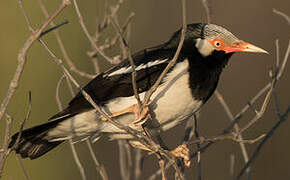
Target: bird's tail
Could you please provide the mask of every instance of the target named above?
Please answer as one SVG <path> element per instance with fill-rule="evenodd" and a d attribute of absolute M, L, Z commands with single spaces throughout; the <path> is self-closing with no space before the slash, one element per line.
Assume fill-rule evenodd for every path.
<path fill-rule="evenodd" d="M 19 137 L 19 132 L 13 135 L 9 147 L 16 151 L 16 153 L 20 154 L 22 158 L 26 158 L 29 157 L 30 159 L 34 159 L 39 157 L 43 155 L 57 146 L 63 142 L 63 140 L 59 141 L 49 141 L 46 136 L 49 130 L 56 127 L 63 119 L 59 119 L 59 120 L 50 121 L 46 123 L 27 129 L 22 131 Z"/>

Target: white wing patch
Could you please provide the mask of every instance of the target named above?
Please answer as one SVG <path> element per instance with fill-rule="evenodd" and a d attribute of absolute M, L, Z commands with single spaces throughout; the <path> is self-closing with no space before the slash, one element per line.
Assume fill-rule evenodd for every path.
<path fill-rule="evenodd" d="M 135 69 L 136 71 L 147 68 L 160 64 L 161 64 L 168 60 L 169 59 L 165 59 L 161 60 L 160 59 L 153 61 L 151 63 L 151 61 L 145 64 L 140 64 L 139 66 L 135 67 Z M 110 77 L 111 77 L 111 76 L 130 73 L 133 71 L 131 66 L 127 67 L 124 67 L 117 70 L 109 74 L 104 75 Z"/>

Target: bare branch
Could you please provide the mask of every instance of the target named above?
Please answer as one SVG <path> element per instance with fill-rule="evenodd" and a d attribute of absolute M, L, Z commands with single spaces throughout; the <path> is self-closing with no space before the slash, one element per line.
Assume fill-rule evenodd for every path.
<path fill-rule="evenodd" d="M 139 180 L 139 179 L 141 175 L 141 156 L 142 158 L 141 150 L 139 149 L 135 149 L 135 178 L 133 179 L 138 180 Z"/>
<path fill-rule="evenodd" d="M 111 18 L 111 22 L 112 22 L 114 28 L 115 28 L 119 35 L 124 48 L 125 53 L 128 57 L 132 70 L 132 71 L 131 75 L 133 88 L 134 94 L 135 97 L 139 106 L 140 108 L 141 106 L 141 101 L 138 92 L 138 88 L 136 82 L 136 73 L 134 61 L 132 57 L 132 56 L 128 43 L 124 37 L 123 38 L 123 33 L 119 25 L 113 18 Z"/>
<path fill-rule="evenodd" d="M 82 15 L 80 12 L 78 5 L 76 1 L 77 0 L 73 0 L 73 3 L 77 14 L 79 19 L 80 24 L 85 34 L 90 42 L 92 46 L 102 57 L 108 61 L 108 62 L 113 63 L 114 60 L 106 55 L 105 54 L 101 49 L 97 46 L 92 37 L 89 33 L 84 22 Z"/>
<path fill-rule="evenodd" d="M 220 103 L 223 107 L 231 122 L 235 121 L 234 120 L 234 117 L 230 109 L 224 99 L 221 93 L 220 94 L 218 90 L 216 90 L 215 93 L 216 98 L 218 99 Z M 248 159 L 248 154 L 245 146 L 243 142 L 241 142 L 240 143 L 241 152 L 242 152 L 245 163 L 247 162 L 249 158 Z M 237 125 L 239 124 L 234 124 L 234 128 L 236 133 L 238 133 L 240 130 L 239 126 Z M 242 134 L 239 134 L 238 137 L 241 141 L 243 140 Z"/>
<path fill-rule="evenodd" d="M 201 0 L 206 12 L 207 19 L 207 23 L 211 23 L 212 9 L 211 9 L 209 1 L 211 0 Z"/>
<path fill-rule="evenodd" d="M 290 112 L 290 107 L 289 105 L 287 109 L 279 118 L 278 116 L 278 120 L 272 128 L 268 131 L 266 135 L 255 150 L 248 162 L 245 165 L 239 173 L 236 179 L 238 180 L 241 179 L 241 178 L 245 171 L 253 162 L 257 157 L 259 153 L 264 145 L 272 136 L 278 127 L 280 127 L 281 124 L 286 121 Z"/>
<path fill-rule="evenodd" d="M 97 172 L 99 173 L 103 180 L 108 180 L 108 176 L 106 171 L 104 167 L 104 166 L 99 163 L 93 150 L 92 145 L 89 139 L 86 140 L 86 141 L 89 151 L 94 162 L 96 167 Z"/>
<path fill-rule="evenodd" d="M 21 159 L 16 155 L 15 157 L 19 165 L 26 180 L 30 180 L 31 179 L 23 164 Z"/>
<path fill-rule="evenodd" d="M 176 62 L 178 58 L 183 45 L 187 28 L 186 17 L 186 0 L 181 0 L 182 8 L 182 25 L 181 36 L 179 44 L 175 54 L 173 58 L 163 71 L 153 86 L 146 92 L 145 97 L 143 101 L 143 106 L 148 104 L 152 95 L 156 90 L 163 79 L 167 73 L 170 69 Z"/>
<path fill-rule="evenodd" d="M 86 180 L 87 179 L 86 176 L 84 169 L 81 163 L 77 153 L 74 145 L 72 139 L 70 139 L 69 142 L 72 152 L 76 165 L 77 165 L 81 175 L 82 179 L 82 180 Z"/>
<path fill-rule="evenodd" d="M 230 168 L 229 173 L 230 180 L 234 180 L 234 170 L 235 162 L 235 158 L 234 154 L 231 154 L 230 157 L 230 167 L 229 170 Z"/>
<path fill-rule="evenodd" d="M 284 13 L 274 8 L 273 11 L 275 13 L 278 15 L 282 16 L 287 22 L 289 26 L 290 24 L 290 17 Z"/>
<path fill-rule="evenodd" d="M 19 85 L 19 82 L 26 63 L 26 56 L 28 51 L 32 45 L 39 37 L 41 33 L 49 24 L 55 17 L 61 13 L 63 9 L 69 5 L 70 5 L 70 1 L 68 0 L 64 0 L 61 4 L 57 9 L 50 17 L 46 19 L 39 29 L 34 33 L 31 34 L 26 41 L 21 49 L 18 54 L 18 65 L 14 74 L 13 78 L 10 83 L 7 93 L 1 105 L 0 112 L 0 120 L 1 120 L 11 99 L 13 96 Z"/>
<path fill-rule="evenodd" d="M 61 38 L 60 33 L 58 30 L 55 30 L 54 32 L 57 42 L 65 60 L 69 67 L 69 70 L 74 72 L 83 77 L 90 78 L 88 79 L 92 79 L 96 76 L 94 75 L 92 75 L 78 69 L 74 64 L 68 54 Z M 47 10 L 43 3 L 43 0 L 39 0 L 39 4 L 42 11 L 46 18 L 49 17 L 48 11 Z M 55 23 L 53 21 L 49 24 L 53 27 L 55 26 Z"/>
<path fill-rule="evenodd" d="M 0 154 L 0 179 L 3 172 L 4 165 L 6 161 L 6 159 L 8 156 L 10 152 L 10 150 L 8 148 L 10 136 L 13 120 L 13 119 L 10 115 L 6 114 L 6 125 L 4 139 L 2 148 L 3 150 L 4 151 L 0 152 L 1 156 Z"/>

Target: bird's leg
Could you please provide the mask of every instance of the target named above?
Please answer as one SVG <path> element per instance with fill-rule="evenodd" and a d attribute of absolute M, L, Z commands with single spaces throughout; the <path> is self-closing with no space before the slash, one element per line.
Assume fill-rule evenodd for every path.
<path fill-rule="evenodd" d="M 174 156 L 178 158 L 182 158 L 184 161 L 184 163 L 185 167 L 189 168 L 190 166 L 190 151 L 187 146 L 186 144 L 181 144 L 183 145 L 179 145 L 178 147 L 171 151 L 169 153 Z"/>
<path fill-rule="evenodd" d="M 144 130 L 146 134 L 147 135 L 148 135 L 144 127 L 146 121 L 151 119 L 151 115 L 149 110 L 149 106 L 150 102 L 149 103 L 145 105 L 142 107 L 141 108 L 139 104 L 135 105 L 137 106 L 137 108 L 135 112 L 135 121 L 133 122 L 135 126 L 139 126 L 141 125 Z"/>
<path fill-rule="evenodd" d="M 148 120 L 152 118 L 151 117 L 149 109 L 149 104 L 152 102 L 149 102 L 149 103 L 143 106 L 139 104 L 135 104 L 123 110 L 116 112 L 115 112 L 108 116 L 112 118 L 120 116 L 125 114 L 132 113 L 135 115 L 135 119 L 133 123 L 133 124 L 137 126 L 141 126 L 143 124 Z M 106 120 L 106 118 L 104 117 L 100 118 L 103 120 Z"/>
<path fill-rule="evenodd" d="M 135 104 L 123 110 L 116 112 L 113 113 L 108 116 L 111 118 L 112 118 L 120 116 L 125 114 L 132 113 L 135 115 L 135 121 L 132 123 L 137 126 L 141 125 L 147 121 L 147 120 L 151 119 L 151 115 L 150 114 L 148 105 L 145 105 L 142 109 L 139 104 Z M 102 116 L 101 119 L 101 120 L 105 121 L 107 120 L 106 118 Z"/>

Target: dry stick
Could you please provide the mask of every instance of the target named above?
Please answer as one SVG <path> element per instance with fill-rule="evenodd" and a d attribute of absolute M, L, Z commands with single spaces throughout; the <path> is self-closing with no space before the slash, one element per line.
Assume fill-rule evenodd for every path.
<path fill-rule="evenodd" d="M 99 173 L 103 180 L 108 180 L 108 176 L 106 171 L 103 165 L 100 164 L 97 159 L 92 147 L 91 141 L 88 139 L 87 138 L 86 142 L 91 155 L 94 162 L 96 166 L 96 169 Z"/>
<path fill-rule="evenodd" d="M 77 153 L 74 145 L 72 139 L 69 139 L 69 143 L 72 151 L 75 162 L 77 165 L 81 175 L 82 179 L 85 180 L 87 179 L 86 176 L 84 169 L 81 163 Z"/>
<path fill-rule="evenodd" d="M 23 46 L 20 50 L 18 54 L 18 64 L 12 80 L 11 80 L 6 96 L 3 101 L 1 105 L 0 112 L 0 120 L 1 120 L 5 112 L 10 101 L 13 96 L 19 85 L 19 82 L 27 60 L 26 57 L 28 51 L 32 45 L 38 38 L 43 31 L 56 16 L 61 13 L 62 10 L 69 5 L 70 5 L 70 1 L 68 0 L 64 0 L 61 4 L 53 14 L 48 18 L 45 21 L 41 26 L 36 32 L 31 34 L 26 41 Z"/>
<path fill-rule="evenodd" d="M 221 134 L 225 134 L 229 132 L 234 126 L 241 118 L 244 114 L 249 108 L 249 104 L 246 104 L 241 110 L 241 111 L 236 114 L 234 120 L 223 130 Z M 252 104 L 256 102 L 265 92 L 270 89 L 271 85 L 271 83 L 269 83 L 263 87 L 249 102 Z M 201 153 L 206 152 L 204 151 L 216 142 L 212 141 L 208 141 L 210 142 L 203 146 L 202 146 L 200 150 Z M 151 175 L 149 179 L 152 180 L 156 178 L 161 173 L 160 170 L 158 170 L 152 175 Z M 190 156 L 191 159 L 195 157 L 198 153 L 197 152 L 193 152 Z M 168 163 L 165 167 L 165 169 L 168 169 L 173 164 Z M 243 143 L 246 143 L 244 139 Z"/>
<path fill-rule="evenodd" d="M 259 143 L 258 147 L 257 147 L 249 160 L 239 173 L 237 177 L 236 178 L 237 180 L 241 179 L 241 178 L 245 171 L 254 161 L 257 157 L 262 148 L 265 144 L 270 138 L 281 124 L 286 121 L 288 116 L 290 112 L 290 106 L 288 106 L 288 107 L 284 113 L 279 117 L 278 116 L 278 121 L 267 133 L 263 140 Z"/>
<path fill-rule="evenodd" d="M 147 105 L 149 102 L 152 95 L 157 89 L 159 85 L 167 73 L 170 69 L 170 68 L 174 66 L 178 58 L 183 45 L 187 28 L 186 19 L 186 0 L 181 0 L 182 8 L 182 25 L 181 36 L 179 44 L 175 54 L 173 58 L 163 71 L 155 83 L 146 93 L 142 104 L 145 105 Z"/>
<path fill-rule="evenodd" d="M 8 149 L 9 133 L 10 135 L 11 128 L 11 124 L 9 124 L 10 128 L 9 126 L 10 129 L 6 129 L 5 138 L 5 140 L 3 145 L 4 153 L 3 151 L 3 156 L 1 156 L 0 163 L 0 178 L 3 172 L 3 168 L 7 157 L 10 153 L 18 144 L 19 143 L 22 132 L 23 129 L 26 122 L 29 118 L 31 113 L 32 106 L 31 101 L 31 92 L 29 92 L 29 104 L 28 111 L 24 119 L 20 124 L 19 133 L 15 142 L 14 146 Z M 7 121 L 10 121 L 7 119 L 11 119 L 12 122 L 12 120 L 11 116 L 10 116 L 7 114 L 6 113 Z M 26 176 L 26 174 L 23 175 Z M 8 127 L 8 124 L 7 125 Z"/>
<path fill-rule="evenodd" d="M 86 139 L 86 142 L 91 156 L 96 166 L 96 169 L 99 173 L 103 180 L 108 180 L 108 177 L 105 168 L 101 165 L 100 164 L 97 159 L 93 151 L 90 140 L 88 139 Z M 59 93 L 60 85 L 64 77 L 66 78 L 66 81 L 70 92 L 73 97 L 75 96 L 75 94 L 72 87 L 70 80 L 66 77 L 68 76 L 63 75 L 60 79 L 57 85 L 56 92 L 56 99 L 58 106 L 61 111 L 62 107 L 62 102 L 61 104 Z M 82 167 L 79 170 L 81 174 L 83 172 L 82 168 L 83 169 L 82 165 L 80 164 L 80 160 L 76 159 L 75 159 L 75 163 L 76 161 L 78 167 Z M 71 147 L 75 146 L 73 145 L 75 144 L 71 144 Z M 74 158 L 78 158 L 78 156 L 74 157 Z M 83 175 L 82 176 L 83 178 Z"/>
<path fill-rule="evenodd" d="M 224 109 L 226 113 L 232 122 L 234 119 L 233 115 L 230 110 L 222 95 L 221 94 L 217 89 L 215 92 L 215 94 L 216 96 L 219 101 L 224 108 Z M 207 17 L 207 22 L 210 23 L 211 21 L 212 10 L 211 9 L 209 6 L 209 0 L 202 0 L 203 5 L 206 11 Z M 245 146 L 241 141 L 240 146 L 243 156 L 245 163 L 248 161 L 248 154 Z M 238 133 L 240 129 L 238 125 L 239 124 L 234 124 L 234 128 L 236 133 Z M 242 134 L 239 134 L 238 137 L 241 140 L 243 140 Z M 247 173 L 249 174 L 250 173 L 250 169 L 247 169 Z"/>
<path fill-rule="evenodd" d="M 136 82 L 136 73 L 134 61 L 132 57 L 132 56 L 128 43 L 125 39 L 122 34 L 123 33 L 119 25 L 116 21 L 113 20 L 113 18 L 110 18 L 114 28 L 115 28 L 120 37 L 122 43 L 124 48 L 125 53 L 128 57 L 132 70 L 132 71 L 131 75 L 133 88 L 134 94 L 135 97 L 139 106 L 140 108 L 141 106 L 141 101 L 138 92 L 138 88 Z"/>
<path fill-rule="evenodd" d="M 15 157 L 19 165 L 26 180 L 30 180 L 29 174 L 28 173 L 25 168 L 23 163 L 22 162 L 22 161 L 17 154 Z"/>
<path fill-rule="evenodd" d="M 119 36 L 118 32 L 114 38 L 112 38 L 112 39 L 109 43 L 105 43 L 105 44 L 100 46 L 100 49 L 103 50 L 108 49 L 115 45 L 117 41 L 118 41 L 120 36 Z M 136 14 L 132 12 L 127 18 L 122 26 L 122 32 L 129 31 L 129 27 L 132 20 L 135 15 Z M 94 50 L 86 53 L 89 55 L 87 56 L 91 57 L 91 58 L 96 56 L 97 52 L 98 51 Z M 107 40 L 104 41 L 107 42 Z M 127 37 L 126 39 L 128 39 Z"/>
<path fill-rule="evenodd" d="M 260 143 L 252 155 L 249 161 L 248 162 L 242 169 L 238 175 L 236 179 L 240 179 L 244 173 L 246 168 L 250 166 L 254 161 L 257 157 L 259 153 L 264 145 L 270 138 L 281 124 L 286 121 L 286 120 L 290 111 L 290 105 L 282 116 L 281 114 L 280 116 L 279 110 L 279 106 L 276 105 L 276 110 L 278 117 L 278 122 L 269 130 L 264 139 Z M 280 72 L 275 73 L 274 86 L 275 84 L 275 82 L 279 80 L 283 73 L 290 53 L 290 40 L 285 54 L 282 64 L 281 68 L 277 67 L 276 68 L 277 72 L 278 71 Z M 274 9 L 274 13 L 278 14 L 285 18 L 289 24 L 290 25 L 289 21 L 290 17 L 285 14 Z M 279 45 L 277 40 L 276 43 L 276 49 L 279 49 Z M 279 54 L 279 50 L 275 53 Z M 276 64 L 279 64 L 279 62 L 276 62 Z M 277 58 L 279 57 L 277 54 Z M 276 60 L 279 61 L 279 59 Z"/>
<path fill-rule="evenodd" d="M 271 96 L 274 83 L 272 83 L 272 85 L 266 96 L 262 105 L 260 111 L 256 111 L 256 116 L 246 125 L 241 129 L 240 130 L 238 134 L 241 134 L 242 133 L 249 128 L 261 118 L 266 110 L 267 107 L 270 101 Z"/>
<path fill-rule="evenodd" d="M 73 0 L 73 5 L 74 3 L 75 10 L 79 19 L 80 24 L 84 32 L 91 44 L 94 49 L 106 60 L 111 63 L 113 62 L 113 59 L 105 55 L 105 53 L 97 46 L 92 37 L 89 33 L 86 27 L 81 13 L 80 12 L 78 5 L 76 1 L 77 0 Z"/>
<path fill-rule="evenodd" d="M 4 166 L 6 159 L 8 156 L 10 152 L 9 148 L 8 150 L 10 136 L 13 120 L 13 119 L 10 115 L 6 114 L 6 125 L 4 139 L 2 149 L 4 151 L 0 152 L 1 156 L 0 157 L 0 178 L 1 178 L 3 171 Z"/>
<path fill-rule="evenodd" d="M 267 94 L 263 104 L 260 111 L 257 114 L 256 112 L 256 116 L 244 127 L 239 131 L 242 132 L 249 128 L 252 125 L 259 119 L 260 119 L 264 112 L 265 112 L 266 108 L 269 103 L 273 88 L 276 82 L 276 81 L 280 80 L 281 77 L 285 69 L 285 67 L 287 63 L 290 52 L 290 41 L 289 41 L 287 50 L 286 51 L 281 67 L 278 72 L 275 78 L 273 79 L 271 83 L 271 87 Z"/>
<path fill-rule="evenodd" d="M 83 180 L 86 180 L 86 178 L 84 170 L 77 155 L 73 143 L 72 145 L 72 141 L 70 139 L 70 143 L 74 158 L 77 165 L 81 174 Z M 57 9 L 55 13 L 46 20 L 44 24 L 46 24 L 45 28 L 47 25 L 48 27 L 48 24 L 52 22 L 52 21 L 56 15 L 60 13 L 63 8 L 71 4 L 70 1 L 71 0 L 64 0 L 61 6 Z M 32 33 L 34 32 L 33 28 L 31 26 L 28 16 L 26 14 L 24 9 L 22 9 L 22 11 L 24 15 L 27 22 L 27 24 L 29 28 Z M 37 38 L 42 45 L 45 43 L 40 39 L 38 39 L 43 31 L 42 29 L 42 31 L 38 31 L 39 33 L 37 37 Z M 18 142 L 21 135 L 21 130 L 20 131 L 18 138 L 16 142 L 17 142 Z M 60 108 L 62 107 L 61 104 L 58 104 Z M 61 100 L 56 101 L 59 103 L 60 101 Z M 22 124 L 24 125 L 24 121 Z M 21 129 L 24 127 L 22 125 L 22 127 Z M 23 8 L 23 6 L 20 7 Z M 59 92 L 59 90 L 56 91 Z M 58 96 L 57 96 L 55 97 L 60 97 Z M 14 143 L 16 144 L 18 143 Z M 59 89 L 59 86 L 58 87 Z"/>
<path fill-rule="evenodd" d="M 24 119 L 20 124 L 19 132 L 16 140 L 13 146 L 14 147 L 9 148 L 13 150 L 18 144 L 20 140 L 21 135 L 24 128 L 24 126 L 26 122 L 29 118 L 31 113 L 32 108 L 31 97 L 31 93 L 30 90 L 28 95 L 29 99 L 28 102 L 29 100 L 28 110 Z"/>
<path fill-rule="evenodd" d="M 235 162 L 235 158 L 234 154 L 231 154 L 230 157 L 230 162 L 229 175 L 230 179 L 229 177 L 230 180 L 234 180 L 234 170 Z"/>
<path fill-rule="evenodd" d="M 260 140 L 266 136 L 267 135 L 263 134 L 253 139 L 244 140 L 246 139 L 244 139 L 242 140 L 237 137 L 237 134 L 233 133 L 227 133 L 229 134 L 225 134 L 209 138 L 201 137 L 200 137 L 196 140 L 190 141 L 187 143 L 186 144 L 188 145 L 202 143 L 200 144 L 207 142 L 215 142 L 223 140 L 231 140 L 238 143 L 243 142 L 241 143 L 248 144 L 253 144 Z"/>
<path fill-rule="evenodd" d="M 119 155 L 120 161 L 119 159 L 120 170 L 121 176 L 123 180 L 130 180 L 131 170 L 129 166 L 130 162 L 129 161 L 128 153 L 127 155 L 126 151 L 125 143 L 127 143 L 123 140 L 118 140 L 119 151 Z"/>
<path fill-rule="evenodd" d="M 29 30 L 29 31 L 33 33 L 34 31 L 32 27 L 31 23 L 24 9 L 23 5 L 22 0 L 18 0 L 19 5 L 21 10 L 26 22 L 27 26 Z M 48 18 L 47 16 L 46 18 Z"/>
<path fill-rule="evenodd" d="M 201 157 L 200 148 L 200 144 L 198 141 L 197 146 L 198 155 L 197 162 L 197 179 L 200 180 L 202 179 L 201 164 Z M 196 114 L 192 115 L 194 116 L 194 134 L 196 138 L 199 138 L 200 137 L 198 131 L 198 120 Z"/>
<path fill-rule="evenodd" d="M 90 78 L 88 79 L 92 79 L 96 76 L 91 74 L 90 74 L 80 70 L 76 67 L 69 56 L 61 38 L 60 33 L 57 29 L 53 31 L 54 32 L 57 42 L 65 60 L 69 67 L 69 70 L 74 72 L 83 77 Z M 48 12 L 43 2 L 43 0 L 39 0 L 39 4 L 42 11 L 46 18 L 49 16 Z M 53 27 L 55 26 L 55 23 L 53 21 L 49 24 Z"/>
<path fill-rule="evenodd" d="M 216 90 L 215 93 L 216 98 L 218 99 L 220 103 L 223 107 L 231 122 L 235 121 L 234 120 L 234 117 L 229 107 L 225 101 L 223 97 L 219 92 L 220 91 Z M 248 159 L 248 155 L 245 145 L 241 141 L 240 146 L 245 163 L 247 163 L 249 158 Z M 234 126 L 235 131 L 237 134 L 240 130 L 240 129 L 237 123 L 235 123 Z M 243 140 L 242 134 L 238 134 L 238 138 L 241 140 Z M 250 173 L 250 169 L 249 170 L 248 168 L 247 173 Z"/>
<path fill-rule="evenodd" d="M 274 8 L 273 11 L 274 13 L 281 16 L 287 21 L 288 25 L 290 25 L 290 17 L 284 13 Z"/>
<path fill-rule="evenodd" d="M 201 0 L 204 7 L 206 11 L 207 21 L 207 23 L 211 23 L 211 19 L 212 11 L 210 7 L 210 3 L 208 1 L 210 0 Z"/>
<path fill-rule="evenodd" d="M 62 110 L 63 108 L 60 98 L 60 94 L 59 96 L 60 92 L 60 87 L 62 82 L 65 77 L 65 75 L 61 76 L 61 77 L 58 82 L 56 88 L 56 100 L 58 107 L 59 110 Z"/>
<path fill-rule="evenodd" d="M 135 163 L 134 167 L 135 165 L 135 170 L 134 172 L 135 178 L 133 179 L 138 180 L 139 180 L 141 175 L 141 159 L 142 155 L 141 150 L 136 148 L 135 151 Z"/>
<path fill-rule="evenodd" d="M 131 147 L 127 141 L 125 144 L 126 155 L 128 164 L 128 172 L 131 172 L 132 166 L 133 166 L 132 161 L 131 151 Z"/>
<path fill-rule="evenodd" d="M 75 149 L 74 145 L 72 141 L 72 139 L 70 139 L 69 142 L 72 152 L 76 165 L 77 165 L 81 175 L 82 179 L 82 180 L 86 180 L 87 179 L 86 176 L 84 169 L 82 165 Z M 63 77 L 61 77 L 57 84 L 56 91 L 56 100 L 59 110 L 61 111 L 63 106 L 62 105 L 60 98 L 60 94 L 58 93 L 61 91 L 59 91 L 61 83 L 63 79 Z M 40 42 L 42 42 L 41 40 Z M 63 76 L 65 76 L 64 74 Z"/>

